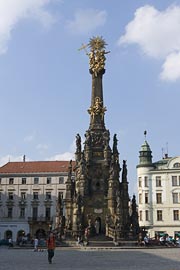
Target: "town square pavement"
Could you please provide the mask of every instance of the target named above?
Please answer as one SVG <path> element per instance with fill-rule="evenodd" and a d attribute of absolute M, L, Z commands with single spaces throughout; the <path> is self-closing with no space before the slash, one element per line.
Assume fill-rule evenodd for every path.
<path fill-rule="evenodd" d="M 142 249 L 123 249 L 101 250 L 68 249 L 62 248 L 58 248 L 55 252 L 55 256 L 52 264 L 48 264 L 47 257 L 47 251 L 45 250 L 42 252 L 35 252 L 31 249 L 9 249 L 5 247 L 0 247 L 0 270 L 44 270 L 49 269 L 68 270 L 72 269 L 77 270 L 100 270 L 98 269 L 107 270 L 136 270 L 150 270 L 180 270 L 180 248 L 148 249 L 150 248 Z"/>

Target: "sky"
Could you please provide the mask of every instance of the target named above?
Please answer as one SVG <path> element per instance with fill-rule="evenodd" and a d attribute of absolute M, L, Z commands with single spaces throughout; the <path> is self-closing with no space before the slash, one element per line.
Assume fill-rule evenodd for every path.
<path fill-rule="evenodd" d="M 1 99 L 0 114 L 1 131 L 0 136 L 0 166 L 10 161 L 21 161 L 23 156 L 26 155 L 26 160 L 69 160 L 74 157 L 75 147 L 75 137 L 78 132 L 84 141 L 84 133 L 89 127 L 89 115 L 86 110 L 90 107 L 91 95 L 91 76 L 89 72 L 88 58 L 84 50 L 77 50 L 84 44 L 88 44 L 91 37 L 102 36 L 108 45 L 105 49 L 111 52 L 106 56 L 106 71 L 103 77 L 103 84 L 104 104 L 107 109 L 105 116 L 105 124 L 111 135 L 111 147 L 113 135 L 117 134 L 121 165 L 123 160 L 127 160 L 129 188 L 130 197 L 137 191 L 136 186 L 137 179 L 136 166 L 139 161 L 139 150 L 144 141 L 144 131 L 148 130 L 146 138 L 151 148 L 154 162 L 161 159 L 166 152 L 172 157 L 180 155 L 179 144 L 180 127 L 178 118 L 180 95 L 180 1 L 163 0 L 125 0 L 106 0 L 100 1 L 91 0 L 0 0 L 0 95 Z"/>

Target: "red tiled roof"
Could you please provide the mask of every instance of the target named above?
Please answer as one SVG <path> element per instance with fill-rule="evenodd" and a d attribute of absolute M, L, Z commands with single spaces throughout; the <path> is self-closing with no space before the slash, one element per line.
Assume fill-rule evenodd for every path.
<path fill-rule="evenodd" d="M 44 173 L 63 172 L 68 172 L 69 161 L 26 161 L 24 162 L 9 162 L 1 167 L 0 168 L 0 174 L 4 174 L 15 173 L 15 174 L 22 173 Z M 73 160 L 72 164 L 74 167 L 75 162 Z"/>

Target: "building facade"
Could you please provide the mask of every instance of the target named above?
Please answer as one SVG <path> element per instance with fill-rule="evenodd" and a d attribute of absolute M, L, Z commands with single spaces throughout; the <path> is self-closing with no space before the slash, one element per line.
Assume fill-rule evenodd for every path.
<path fill-rule="evenodd" d="M 170 157 L 166 154 L 162 159 L 156 162 L 152 162 L 152 152 L 149 145 L 146 139 L 141 148 L 139 154 L 139 163 L 137 166 L 138 188 L 139 221 L 140 226 L 145 228 L 152 238 L 156 235 L 168 234 L 174 237 L 175 235 L 180 233 L 180 157 Z"/>
<path fill-rule="evenodd" d="M 65 197 L 65 184 L 67 179 L 69 162 L 65 161 L 37 161 L 33 162 L 25 161 L 21 162 L 9 162 L 0 168 L 0 239 L 6 239 L 11 236 L 14 242 L 20 237 L 29 235 L 32 237 L 36 236 L 41 237 L 45 237 L 50 228 L 55 228 L 58 216 L 57 209 L 58 200 Z"/>

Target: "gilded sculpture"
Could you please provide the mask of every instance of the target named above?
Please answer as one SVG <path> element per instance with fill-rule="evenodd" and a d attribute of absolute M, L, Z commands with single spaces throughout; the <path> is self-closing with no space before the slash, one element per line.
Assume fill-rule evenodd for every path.
<path fill-rule="evenodd" d="M 93 117 L 100 115 L 102 118 L 103 119 L 105 111 L 106 111 L 106 107 L 103 107 L 102 102 L 99 97 L 96 97 L 95 100 L 94 105 L 89 108 L 91 109 L 88 109 L 89 114 L 92 115 L 93 119 L 95 118 Z"/>
<path fill-rule="evenodd" d="M 105 46 L 107 45 L 102 37 L 97 36 L 90 39 L 89 43 L 86 45 L 83 44 L 81 48 L 79 50 L 84 49 L 86 53 L 89 57 L 89 67 L 90 69 L 94 74 L 97 78 L 99 72 L 104 69 L 105 65 L 105 61 L 106 59 L 105 54 L 107 54 L 111 51 L 105 51 Z M 86 48 L 88 47 L 90 48 L 90 52 L 87 52 Z"/>

